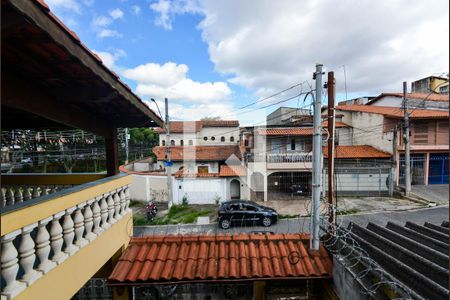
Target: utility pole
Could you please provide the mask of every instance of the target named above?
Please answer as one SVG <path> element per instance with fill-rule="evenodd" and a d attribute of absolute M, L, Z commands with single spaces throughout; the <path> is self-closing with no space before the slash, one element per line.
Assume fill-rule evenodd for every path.
<path fill-rule="evenodd" d="M 129 162 L 129 137 L 128 128 L 125 128 L 125 149 L 126 155 L 125 164 L 128 164 Z"/>
<path fill-rule="evenodd" d="M 407 196 L 410 194 L 411 190 L 411 180 L 410 159 L 410 154 L 409 131 L 409 117 L 407 109 L 408 109 L 408 104 L 407 102 L 408 100 L 406 95 L 407 91 L 407 82 L 403 82 L 403 100 L 404 122 L 404 126 L 403 135 L 405 151 L 405 156 L 404 154 L 405 162 L 405 195 Z"/>
<path fill-rule="evenodd" d="M 389 196 L 392 197 L 394 193 L 394 189 L 396 184 L 396 178 L 397 158 L 397 131 L 398 129 L 397 124 L 393 129 L 393 141 L 392 139 L 393 145 L 393 150 L 392 163 L 390 179 L 389 186 Z"/>
<path fill-rule="evenodd" d="M 328 120 L 327 124 L 329 136 L 328 143 L 328 195 L 328 206 L 329 220 L 328 220 L 331 225 L 334 225 L 335 221 L 335 205 L 336 205 L 334 197 L 334 142 L 335 120 L 335 83 L 334 72 L 328 72 L 327 90 L 328 92 Z M 334 228 L 331 226 L 331 231 Z"/>
<path fill-rule="evenodd" d="M 168 100 L 169 99 L 165 98 L 165 120 L 166 142 L 166 166 L 167 182 L 168 196 L 168 200 L 169 208 L 172 204 L 172 172 L 171 149 L 170 146 L 170 132 L 169 115 L 168 104 Z"/>
<path fill-rule="evenodd" d="M 320 206 L 321 184 L 321 167 L 322 151 L 321 144 L 322 138 L 321 129 L 321 111 L 322 89 L 322 77 L 323 73 L 322 70 L 323 64 L 316 64 L 316 71 L 313 77 L 315 80 L 315 92 L 313 120 L 313 159 L 312 164 L 313 168 L 312 173 L 312 187 L 313 191 L 312 196 L 312 223 L 310 245 L 311 250 L 319 250 L 319 241 Z"/>

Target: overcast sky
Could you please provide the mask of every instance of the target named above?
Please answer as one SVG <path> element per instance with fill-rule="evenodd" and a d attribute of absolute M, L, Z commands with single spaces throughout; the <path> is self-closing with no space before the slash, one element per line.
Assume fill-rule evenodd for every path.
<path fill-rule="evenodd" d="M 259 107 L 278 102 L 310 89 L 309 85 L 314 85 L 312 77 L 316 63 L 323 63 L 326 71 L 335 71 L 337 82 L 338 100 L 345 100 L 344 67 L 346 75 L 347 97 L 376 95 L 382 92 L 401 91 L 402 82 L 449 72 L 449 0 L 403 0 L 277 1 L 250 0 L 242 1 L 191 1 L 83 0 L 46 0 L 50 7 L 87 45 L 101 56 L 105 64 L 115 70 L 146 101 L 153 97 L 159 101 L 169 97 L 171 119 L 194 119 L 206 116 L 220 116 L 224 118 L 237 118 L 244 124 L 254 124 L 263 120 L 265 115 L 281 105 L 307 107 L 309 102 L 303 103 L 303 97 L 254 111 Z M 254 106 L 252 111 L 238 108 L 301 82 L 304 84 Z"/>

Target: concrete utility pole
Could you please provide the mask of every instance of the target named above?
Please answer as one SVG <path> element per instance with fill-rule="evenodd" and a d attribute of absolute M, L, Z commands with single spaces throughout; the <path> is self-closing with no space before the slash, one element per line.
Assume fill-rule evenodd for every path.
<path fill-rule="evenodd" d="M 334 225 L 335 221 L 335 207 L 336 205 L 334 197 L 334 142 L 335 120 L 335 83 L 334 72 L 328 72 L 327 90 L 328 92 L 328 120 L 327 124 L 329 134 L 328 145 L 328 196 L 328 203 L 329 223 Z"/>
<path fill-rule="evenodd" d="M 169 99 L 165 98 L 165 120 L 166 142 L 166 166 L 167 182 L 168 196 L 168 200 L 169 206 L 172 205 L 173 198 L 172 187 L 172 167 L 170 141 L 170 132 L 169 115 L 168 104 L 168 100 Z"/>
<path fill-rule="evenodd" d="M 319 250 L 319 245 L 320 239 L 319 235 L 320 211 L 321 180 L 321 167 L 322 151 L 321 144 L 322 138 L 321 129 L 321 111 L 322 89 L 322 77 L 323 73 L 322 70 L 323 64 L 316 64 L 316 71 L 313 77 L 316 80 L 315 89 L 314 110 L 313 115 L 313 159 L 312 164 L 313 168 L 312 173 L 312 224 L 311 232 L 310 247 L 313 250 Z"/>
<path fill-rule="evenodd" d="M 407 102 L 408 100 L 406 95 L 407 91 L 407 82 L 403 82 L 403 100 L 404 122 L 404 128 L 403 135 L 405 151 L 405 156 L 404 154 L 405 162 L 405 195 L 407 196 L 410 194 L 411 190 L 411 181 L 410 160 L 410 154 L 409 131 L 409 116 L 407 111 L 408 107 L 408 103 Z"/>
<path fill-rule="evenodd" d="M 397 131 L 398 129 L 397 124 L 393 129 L 393 141 L 392 139 L 393 145 L 393 149 L 392 164 L 390 177 L 389 188 L 389 196 L 392 197 L 394 193 L 394 191 L 396 184 L 396 178 L 397 158 Z"/>
<path fill-rule="evenodd" d="M 128 164 L 129 160 L 129 137 L 128 128 L 125 128 L 125 149 L 126 155 L 125 164 Z"/>

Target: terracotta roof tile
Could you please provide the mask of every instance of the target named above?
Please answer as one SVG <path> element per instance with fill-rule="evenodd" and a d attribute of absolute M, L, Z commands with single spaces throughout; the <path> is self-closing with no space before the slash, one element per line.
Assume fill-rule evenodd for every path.
<path fill-rule="evenodd" d="M 215 121 L 170 121 L 169 124 L 171 133 L 195 133 L 200 132 L 201 129 L 205 127 L 239 127 L 239 121 L 235 120 L 217 120 Z M 157 133 L 163 133 L 166 131 L 162 128 L 156 128 Z"/>
<path fill-rule="evenodd" d="M 426 99 L 428 101 L 449 101 L 449 95 L 433 93 L 420 93 L 417 92 L 413 93 L 407 93 L 406 95 L 408 99 L 417 99 L 422 100 Z M 403 93 L 383 93 L 371 100 L 369 103 L 372 103 L 384 97 L 389 96 L 398 97 L 402 98 L 403 97 Z"/>
<path fill-rule="evenodd" d="M 307 136 L 312 135 L 313 131 L 313 127 L 297 127 L 295 128 L 272 128 L 260 129 L 258 130 L 258 134 L 268 136 L 274 136 L 278 135 L 289 136 Z"/>
<path fill-rule="evenodd" d="M 351 127 L 351 126 L 343 122 L 339 121 L 335 121 L 335 128 L 340 128 Z M 328 126 L 328 121 L 326 121 L 322 123 L 323 128 Z"/>
<path fill-rule="evenodd" d="M 374 106 L 368 105 L 338 105 L 335 110 L 360 112 L 371 113 L 379 114 L 394 118 L 403 118 L 403 109 L 396 107 Z M 421 110 L 417 109 L 413 110 L 408 110 L 411 119 L 449 119 L 449 112 L 444 110 Z"/>
<path fill-rule="evenodd" d="M 224 235 L 210 236 L 206 235 L 178 236 L 157 236 L 138 238 L 133 238 L 109 278 L 110 284 L 135 284 L 186 281 L 190 282 L 221 279 L 225 281 L 251 278 L 255 279 L 262 278 L 272 279 L 290 277 L 294 278 L 319 276 L 330 277 L 332 270 L 332 262 L 330 256 L 321 244 L 320 251 L 310 252 L 308 235 L 290 234 L 268 234 L 264 235 L 243 233 L 236 235 Z"/>
<path fill-rule="evenodd" d="M 374 148 L 374 147 L 366 145 L 352 145 L 348 146 L 335 146 L 335 158 L 341 159 L 362 158 L 391 158 L 392 155 L 388 153 Z M 327 158 L 328 154 L 324 146 L 323 151 L 324 158 Z"/>
<path fill-rule="evenodd" d="M 234 155 L 239 158 L 241 154 L 237 145 L 231 145 L 229 146 L 171 146 L 171 160 L 174 161 L 192 160 L 203 161 L 224 161 L 231 157 L 230 156 Z M 165 160 L 166 150 L 166 146 L 158 146 L 152 149 L 158 160 Z"/>
<path fill-rule="evenodd" d="M 219 176 L 222 177 L 229 177 L 242 176 L 246 176 L 246 168 L 245 166 L 237 165 L 222 165 L 220 168 Z"/>

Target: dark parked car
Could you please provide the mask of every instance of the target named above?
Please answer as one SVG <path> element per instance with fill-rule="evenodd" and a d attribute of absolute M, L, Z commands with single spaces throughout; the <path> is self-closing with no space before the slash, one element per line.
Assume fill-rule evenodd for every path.
<path fill-rule="evenodd" d="M 218 214 L 219 220 L 219 226 L 223 229 L 227 229 L 234 225 L 248 226 L 261 225 L 268 227 L 277 222 L 278 218 L 278 213 L 274 209 L 260 205 L 252 201 L 240 200 L 233 200 L 231 201 L 224 202 L 220 205 Z"/>

